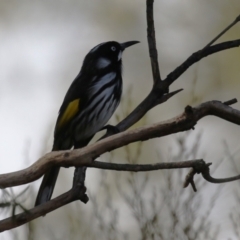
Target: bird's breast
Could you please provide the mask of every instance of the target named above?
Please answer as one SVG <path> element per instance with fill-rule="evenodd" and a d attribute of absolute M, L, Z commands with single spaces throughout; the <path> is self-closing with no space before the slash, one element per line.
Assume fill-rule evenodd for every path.
<path fill-rule="evenodd" d="M 98 78 L 99 79 L 93 78 L 92 81 L 93 81 L 87 92 L 87 99 L 85 107 L 80 113 L 75 121 L 77 125 L 76 128 L 75 137 L 77 141 L 90 137 L 100 130 L 109 120 L 115 111 L 120 101 L 122 90 L 122 80 L 121 75 L 116 72 L 110 72 Z"/>

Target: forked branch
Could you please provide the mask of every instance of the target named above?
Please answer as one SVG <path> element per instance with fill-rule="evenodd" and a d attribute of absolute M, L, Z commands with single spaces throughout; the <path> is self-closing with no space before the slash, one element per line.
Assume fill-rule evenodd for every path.
<path fill-rule="evenodd" d="M 105 137 L 110 136 L 96 143 L 81 149 L 70 151 L 61 151 L 48 153 L 31 166 L 23 170 L 11 173 L 0 175 L 0 188 L 17 186 L 31 182 L 41 177 L 48 169 L 54 165 L 65 167 L 81 166 L 92 167 L 103 169 L 123 171 L 148 171 L 162 169 L 185 168 L 192 168 L 185 181 L 185 187 L 190 183 L 195 191 L 196 189 L 193 178 L 196 173 L 201 173 L 206 180 L 213 183 L 221 183 L 240 179 L 240 176 L 226 179 L 215 179 L 209 175 L 209 165 L 202 160 L 197 160 L 178 162 L 161 163 L 142 165 L 118 164 L 98 162 L 93 162 L 97 157 L 105 153 L 138 141 L 144 141 L 154 138 L 161 137 L 175 133 L 192 129 L 202 117 L 213 115 L 232 123 L 240 125 L 240 111 L 232 108 L 228 105 L 235 103 L 237 100 L 231 100 L 227 102 L 223 103 L 219 101 L 212 101 L 204 103 L 194 108 L 188 106 L 182 114 L 167 121 L 154 124 L 129 131 L 125 131 L 137 122 L 152 108 L 166 101 L 182 90 L 180 89 L 169 93 L 169 88 L 173 82 L 177 80 L 188 68 L 205 57 L 218 52 L 240 46 L 240 39 L 221 43 L 211 46 L 215 41 L 240 20 L 240 16 L 202 49 L 194 53 L 178 67 L 167 76 L 166 79 L 162 80 L 160 74 L 156 44 L 153 13 L 153 0 L 146 0 L 147 6 L 147 31 L 149 51 L 151 62 L 153 78 L 153 86 L 151 91 L 147 96 L 132 112 L 132 113 L 119 123 L 117 127 L 120 133 L 112 136 L 106 133 Z M 8 230 L 24 224 L 36 218 L 44 215 L 58 208 L 76 200 L 87 201 L 81 197 L 85 194 L 85 189 L 74 187 L 69 191 L 54 199 L 41 205 L 20 214 L 15 215 L 0 222 L 0 231 Z"/>
<path fill-rule="evenodd" d="M 54 165 L 65 167 L 80 166 L 84 166 L 91 167 L 92 163 L 94 165 L 93 161 L 102 154 L 138 141 L 145 141 L 154 138 L 162 137 L 167 135 L 192 129 L 200 119 L 206 116 L 213 115 L 235 124 L 240 125 L 240 111 L 228 106 L 227 104 L 236 102 L 231 100 L 225 103 L 218 101 L 211 101 L 201 104 L 194 108 L 188 106 L 182 114 L 167 121 L 157 123 L 132 130 L 123 132 L 104 139 L 98 142 L 80 149 L 73 150 L 52 152 L 45 155 L 29 167 L 23 170 L 11 173 L 0 175 L 0 188 L 11 187 L 29 183 L 41 177 L 46 171 L 48 169 Z"/>

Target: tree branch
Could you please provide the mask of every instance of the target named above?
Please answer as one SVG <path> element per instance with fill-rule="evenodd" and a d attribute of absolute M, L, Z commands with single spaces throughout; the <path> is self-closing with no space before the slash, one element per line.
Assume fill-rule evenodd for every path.
<path fill-rule="evenodd" d="M 50 201 L 24 212 L 5 219 L 0 221 L 0 232 L 2 232 L 10 229 L 15 228 L 24 224 L 41 216 L 43 216 L 48 213 L 57 209 L 73 201 L 74 201 L 75 195 L 73 191 L 73 189 L 71 189 L 71 190 L 65 193 L 58 197 L 53 199 Z"/>
<path fill-rule="evenodd" d="M 218 179 L 214 178 L 210 175 L 210 171 L 209 167 L 211 164 L 209 163 L 205 169 L 201 171 L 203 178 L 207 181 L 212 183 L 219 184 L 229 182 L 235 181 L 240 179 L 240 175 L 234 176 L 235 177 L 224 178 L 220 178 Z"/>
<path fill-rule="evenodd" d="M 96 168 L 106 170 L 125 171 L 137 172 L 154 171 L 162 169 L 173 169 L 188 168 L 196 166 L 194 165 L 204 164 L 204 162 L 201 158 L 197 160 L 192 160 L 177 162 L 165 162 L 150 164 L 126 164 L 108 163 L 96 161 L 95 161 L 90 164 L 85 165 L 91 168 Z"/>
<path fill-rule="evenodd" d="M 229 41 L 214 45 L 206 49 L 198 51 L 194 53 L 185 61 L 178 67 L 168 75 L 164 81 L 161 81 L 162 84 L 166 89 L 179 77 L 191 66 L 195 63 L 208 56 L 215 53 L 240 46 L 240 38 L 239 40 Z M 120 132 L 126 130 L 137 122 L 151 109 L 161 103 L 166 101 L 173 96 L 169 96 L 166 100 L 162 101 L 162 100 L 167 94 L 162 90 L 162 86 L 159 90 L 158 85 L 154 85 L 151 91 L 148 95 L 130 114 L 116 126 Z M 104 137 L 109 136 L 108 134 Z"/>
<path fill-rule="evenodd" d="M 192 129 L 200 119 L 208 115 L 213 115 L 233 123 L 240 125 L 240 111 L 232 108 L 224 103 L 217 101 L 210 101 L 199 105 L 195 109 L 189 106 L 185 108 L 185 112 L 178 116 L 166 121 L 124 132 L 112 136 L 98 142 L 80 149 L 73 150 L 52 152 L 45 155 L 29 167 L 23 170 L 11 173 L 0 175 L 0 188 L 13 187 L 31 182 L 41 177 L 48 169 L 54 165 L 65 167 L 80 166 L 86 166 L 90 167 L 94 159 L 103 154 L 131 143 L 139 141 L 145 141 L 152 138 L 161 137 L 175 133 Z"/>
<path fill-rule="evenodd" d="M 222 179 L 216 179 L 210 176 L 209 169 L 210 163 L 206 163 L 202 159 L 194 160 L 178 162 L 167 162 L 151 164 L 142 165 L 128 164 L 118 164 L 99 162 L 96 161 L 85 165 L 88 167 L 93 167 L 107 170 L 128 171 L 140 172 L 141 171 L 149 171 L 163 169 L 165 169 L 192 168 L 187 175 L 184 183 L 184 187 L 187 187 L 190 183 L 194 191 L 197 191 L 194 181 L 194 177 L 196 173 L 202 173 L 202 176 L 208 181 L 214 183 L 222 183 L 236 180 L 240 178 L 240 176 L 230 178 Z M 77 189 L 76 186 L 67 192 L 43 204 L 24 212 L 5 219 L 0 222 L 0 232 L 14 228 L 22 225 L 41 216 L 43 216 L 50 212 L 55 210 L 67 204 L 77 200 L 82 200 L 81 198 L 84 194 L 84 192 L 81 192 L 82 186 Z"/>
<path fill-rule="evenodd" d="M 28 168 L 17 172 L 0 175 L 0 184 L 1 188 L 19 185 L 33 181 L 40 177 L 49 167 L 55 164 L 63 167 L 78 166 L 83 166 L 122 171 L 147 171 L 161 169 L 186 168 L 192 168 L 191 172 L 186 179 L 184 185 L 186 186 L 190 183 L 196 192 L 196 188 L 193 179 L 195 173 L 201 173 L 206 180 L 214 183 L 232 181 L 240 178 L 238 177 L 216 180 L 210 176 L 208 166 L 203 160 L 197 160 L 178 162 L 161 163 L 142 165 L 118 164 L 98 162 L 92 162 L 96 157 L 106 152 L 136 141 L 142 140 L 146 140 L 150 138 L 164 136 L 172 133 L 191 129 L 197 122 L 201 118 L 208 115 L 214 115 L 239 125 L 240 123 L 240 111 L 233 109 L 227 105 L 232 104 L 236 102 L 236 98 L 224 103 L 217 101 L 213 101 L 204 103 L 195 108 L 187 106 L 184 113 L 170 120 L 160 123 L 117 134 L 113 136 L 100 141 L 94 144 L 78 150 L 53 152 L 47 154 L 38 161 Z M 32 220 L 55 210 L 60 207 L 77 200 L 83 201 L 82 196 L 84 196 L 85 190 L 82 186 L 76 187 L 71 190 L 48 202 L 22 213 L 0 221 L 0 231 L 8 230 L 24 224 Z"/>
<path fill-rule="evenodd" d="M 240 15 L 237 17 L 236 17 L 234 21 L 230 24 L 222 31 L 212 40 L 202 49 L 204 49 L 208 48 L 210 46 L 215 42 L 230 29 L 236 24 L 240 21 Z"/>
<path fill-rule="evenodd" d="M 206 180 L 215 183 L 232 181 L 240 178 L 239 176 L 226 179 L 215 179 L 210 176 L 209 171 L 209 165 L 202 160 L 196 160 L 173 163 L 160 163 L 144 165 L 116 164 L 111 163 L 93 162 L 98 156 L 136 141 L 144 141 L 153 138 L 161 137 L 175 133 L 192 129 L 200 119 L 208 115 L 213 115 L 233 123 L 240 125 L 240 111 L 227 106 L 235 102 L 234 99 L 224 103 L 217 101 L 212 101 L 204 103 L 195 108 L 189 106 L 185 108 L 185 112 L 178 116 L 167 121 L 158 123 L 129 131 L 123 132 L 138 121 L 152 108 L 159 104 L 164 102 L 182 90 L 182 89 L 169 93 L 169 88 L 171 84 L 191 66 L 203 58 L 215 53 L 228 49 L 240 46 L 240 39 L 233 41 L 225 42 L 211 46 L 217 39 L 240 20 L 240 16 L 206 46 L 201 50 L 194 53 L 184 62 L 167 76 L 165 80 L 161 81 L 156 44 L 153 13 L 153 0 L 147 0 L 147 26 L 149 53 L 151 61 L 153 78 L 154 82 L 152 90 L 148 95 L 136 108 L 133 112 L 116 126 L 121 133 L 111 136 L 84 148 L 71 151 L 50 152 L 29 167 L 23 170 L 11 173 L 0 175 L 0 188 L 22 185 L 33 181 L 39 178 L 51 167 L 55 165 L 65 167 L 82 166 L 123 171 L 147 171 L 161 169 L 184 168 L 192 168 L 185 181 L 185 187 L 190 183 L 194 189 L 196 189 L 193 178 L 196 173 L 201 173 Z M 85 201 L 87 199 L 82 199 L 86 189 L 82 186 L 75 185 L 71 190 L 52 200 L 25 212 L 0 221 L 0 231 L 7 230 L 21 225 L 71 202 L 77 200 Z"/>
<path fill-rule="evenodd" d="M 190 67 L 195 63 L 208 56 L 215 53 L 240 46 L 240 39 L 232 41 L 229 41 L 210 46 L 221 36 L 238 22 L 240 21 L 240 15 L 225 29 L 219 34 L 206 46 L 202 49 L 194 53 L 189 57 L 179 66 L 174 70 L 162 81 L 161 81 L 156 44 L 155 32 L 154 25 L 153 8 L 153 4 L 154 0 L 146 0 L 147 10 L 147 33 L 148 39 L 149 53 L 151 61 L 153 78 L 153 87 L 151 91 L 147 96 L 127 117 L 117 124 L 117 129 L 121 132 L 126 130 L 132 126 L 137 122 L 151 109 L 159 104 L 163 103 L 182 90 L 182 89 L 176 91 L 168 94 L 170 85 L 176 80 Z M 105 138 L 110 136 L 114 133 L 107 133 L 102 137 Z"/>
<path fill-rule="evenodd" d="M 154 0 L 147 0 L 146 3 L 147 21 L 147 35 L 149 51 L 150 59 L 151 61 L 152 71 L 154 83 L 155 83 L 162 80 L 161 79 L 158 61 L 158 54 L 156 46 L 156 39 L 155 34 L 154 21 L 153 4 Z"/>
<path fill-rule="evenodd" d="M 78 200 L 84 194 L 77 191 L 82 188 L 77 189 L 74 187 L 69 191 L 43 204 L 33 208 L 27 211 L 13 216 L 0 221 L 0 232 L 14 228 L 22 225 L 41 216 L 43 216 L 50 212 L 55 210 L 71 202 Z M 205 162 L 202 160 L 191 160 L 193 161 L 174 162 L 162 163 L 143 165 L 121 164 L 115 164 L 99 162 L 94 162 L 86 166 L 91 167 L 95 167 L 103 169 L 119 170 L 132 171 L 145 171 L 161 169 L 185 168 L 194 167 L 198 168 L 202 165 L 205 165 Z M 103 168 L 104 164 L 106 168 Z M 77 149 L 73 151 L 78 151 Z"/>
<path fill-rule="evenodd" d="M 169 86 L 180 76 L 191 66 L 195 63 L 208 56 L 221 51 L 233 48 L 238 47 L 240 46 L 240 39 L 237 40 L 229 41 L 217 44 L 207 48 L 205 48 L 194 53 L 185 61 L 182 64 L 169 74 L 165 80 L 168 84 Z"/>

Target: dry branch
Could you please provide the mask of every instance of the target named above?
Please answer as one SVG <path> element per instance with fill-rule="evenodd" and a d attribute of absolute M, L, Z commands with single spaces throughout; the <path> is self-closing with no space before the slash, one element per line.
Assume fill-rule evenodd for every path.
<path fill-rule="evenodd" d="M 63 194 L 58 197 L 47 202 L 43 204 L 33 208 L 25 212 L 18 214 L 13 217 L 10 217 L 1 221 L 0 222 L 0 232 L 14 228 L 22 225 L 41 216 L 43 216 L 48 213 L 55 210 L 60 207 L 65 205 L 71 202 L 78 200 L 83 194 L 78 191 L 80 189 L 72 188 L 71 190 Z M 92 164 L 96 165 L 100 168 L 102 168 L 102 164 L 107 164 L 110 168 L 105 169 L 110 169 L 119 170 L 119 166 L 123 171 L 123 169 L 137 171 L 142 171 L 140 170 L 146 171 L 160 169 L 186 168 L 193 167 L 198 168 L 205 165 L 204 160 L 193 160 L 191 161 L 176 162 L 164 163 L 154 164 L 146 166 L 147 165 L 141 165 L 135 166 L 137 165 L 121 164 L 117 164 L 94 162 Z M 93 167 L 90 163 L 87 167 Z M 77 149 L 73 151 L 78 151 Z"/>
<path fill-rule="evenodd" d="M 240 178 L 239 176 L 227 179 L 215 179 L 210 176 L 209 171 L 209 165 L 202 160 L 196 160 L 173 163 L 162 163 L 143 165 L 115 164 L 111 163 L 93 162 L 98 156 L 136 141 L 144 141 L 153 138 L 161 137 L 175 133 L 192 129 L 201 118 L 209 115 L 213 115 L 233 123 L 240 125 L 240 111 L 227 106 L 234 103 L 236 101 L 231 101 L 223 103 L 218 101 L 212 101 L 204 103 L 195 108 L 190 107 L 186 107 L 185 112 L 178 116 L 167 121 L 158 123 L 129 131 L 123 132 L 140 120 L 148 111 L 157 105 L 164 102 L 182 90 L 182 89 L 169 93 L 169 86 L 191 66 L 205 57 L 218 52 L 240 46 L 240 39 L 221 43 L 211 46 L 218 38 L 240 20 L 240 16 L 205 47 L 201 50 L 194 53 L 184 62 L 167 76 L 165 80 L 161 80 L 160 72 L 158 62 L 153 14 L 153 0 L 147 0 L 147 27 L 149 53 L 151 61 L 153 78 L 154 82 L 152 90 L 144 100 L 133 110 L 131 114 L 118 124 L 117 127 L 120 133 L 109 137 L 102 140 L 85 148 L 72 151 L 61 151 L 48 153 L 31 166 L 23 170 L 11 173 L 0 175 L 0 188 L 16 186 L 31 182 L 41 177 L 48 169 L 54 165 L 65 167 L 82 166 L 124 171 L 145 171 L 161 169 L 183 168 L 184 167 L 192 168 L 191 173 L 186 180 L 185 185 L 191 184 L 195 188 L 193 178 L 196 173 L 201 173 L 206 180 L 212 182 L 217 183 L 235 180 Z M 64 205 L 76 200 L 86 201 L 82 197 L 85 193 L 86 188 L 74 186 L 71 190 L 48 202 L 29 210 L 28 211 L 0 221 L 0 231 L 4 231 L 24 224 L 38 217 L 46 214 Z M 111 135 L 106 133 L 105 137 Z"/>
<path fill-rule="evenodd" d="M 85 147 L 81 149 L 64 151 L 52 152 L 45 155 L 29 167 L 23 170 L 11 173 L 0 175 L 0 188 L 13 187 L 31 182 L 41 177 L 46 171 L 48 169 L 54 165 L 65 167 L 80 166 L 86 166 L 91 167 L 93 160 L 105 153 L 137 141 L 145 141 L 152 138 L 161 137 L 175 133 L 192 129 L 196 125 L 197 121 L 206 116 L 213 115 L 233 123 L 240 125 L 240 111 L 233 108 L 219 101 L 210 101 L 199 105 L 195 108 L 189 107 L 191 106 L 186 107 L 185 112 L 178 116 L 166 121 L 124 132 L 117 134 Z"/>
<path fill-rule="evenodd" d="M 221 183 L 229 181 L 233 181 L 240 178 L 240 176 L 224 179 L 216 179 L 210 176 L 209 169 L 210 163 L 207 164 L 201 159 L 197 160 L 194 160 L 178 162 L 173 162 L 150 164 L 145 165 L 125 164 L 118 164 L 98 162 L 93 162 L 85 166 L 103 169 L 122 171 L 136 171 L 134 172 L 143 171 L 148 171 L 162 169 L 170 169 L 187 168 L 191 168 L 191 169 L 185 180 L 184 187 L 187 187 L 190 183 L 194 191 L 197 191 L 195 185 L 193 178 L 196 173 L 202 173 L 203 177 L 208 181 L 215 183 Z M 22 225 L 41 216 L 43 216 L 48 213 L 71 202 L 78 200 L 85 202 L 81 199 L 85 192 L 85 188 L 81 193 L 82 187 L 78 188 L 74 187 L 69 191 L 43 204 L 33 208 L 25 212 L 21 213 L 0 221 L 0 232 L 14 228 Z M 73 151 L 78 151 L 77 149 Z"/>
<path fill-rule="evenodd" d="M 194 53 L 185 61 L 178 67 L 168 75 L 166 79 L 157 84 L 154 85 L 151 91 L 148 95 L 129 115 L 116 126 L 121 132 L 126 130 L 137 122 L 151 109 L 160 103 L 167 101 L 172 95 L 165 97 L 173 93 L 167 93 L 170 85 L 176 80 L 191 66 L 195 63 L 208 56 L 215 53 L 240 46 L 240 39 L 238 40 L 230 41 L 221 43 L 210 47 L 203 50 L 200 50 Z M 179 91 L 177 89 L 177 94 Z M 164 98 L 164 101 L 161 100 Z"/>
<path fill-rule="evenodd" d="M 146 1 L 147 7 L 146 5 L 147 13 L 147 35 L 149 51 L 150 60 L 151 60 L 152 71 L 154 83 L 161 81 L 161 79 L 158 61 L 158 54 L 156 46 L 156 41 L 155 32 L 154 21 L 153 4 L 154 0 L 148 0 Z"/>

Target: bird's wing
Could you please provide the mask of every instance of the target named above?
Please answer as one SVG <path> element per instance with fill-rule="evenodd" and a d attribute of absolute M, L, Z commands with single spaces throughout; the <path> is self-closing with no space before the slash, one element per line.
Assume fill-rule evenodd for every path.
<path fill-rule="evenodd" d="M 84 94 L 85 96 L 86 85 L 84 79 L 83 80 L 80 73 L 73 82 L 69 88 L 67 92 L 63 102 L 60 108 L 58 117 L 55 128 L 55 136 L 64 129 L 79 112 L 83 102 Z"/>
<path fill-rule="evenodd" d="M 62 110 L 59 114 L 58 120 L 56 126 L 56 130 L 61 129 L 63 127 L 73 119 L 78 112 L 80 104 L 80 98 L 78 98 L 72 101 L 67 104 L 64 105 L 66 105 L 65 109 Z"/>

